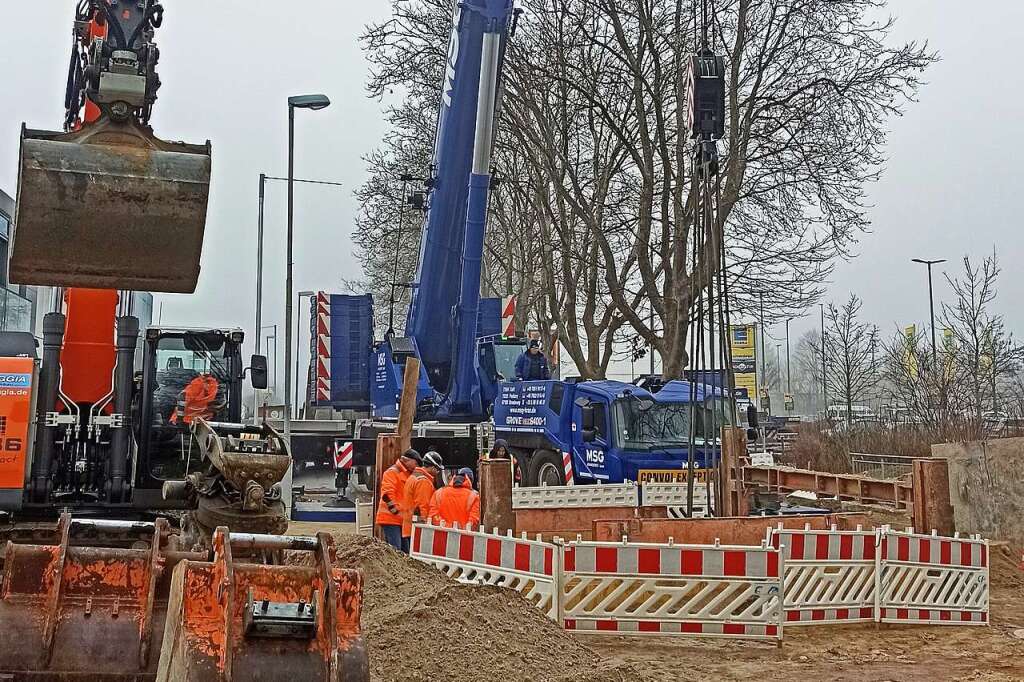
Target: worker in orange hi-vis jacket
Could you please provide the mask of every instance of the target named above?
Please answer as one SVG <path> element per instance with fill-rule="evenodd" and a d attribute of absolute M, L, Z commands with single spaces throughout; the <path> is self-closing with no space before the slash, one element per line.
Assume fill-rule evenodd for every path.
<path fill-rule="evenodd" d="M 439 481 L 443 465 L 442 458 L 437 452 L 431 451 L 424 454 L 421 466 L 416 468 L 406 483 L 402 509 L 403 515 L 403 524 L 402 533 L 405 538 L 411 537 L 414 517 L 425 522 L 429 511 L 430 503 L 436 487 L 435 481 Z"/>
<path fill-rule="evenodd" d="M 396 550 L 409 554 L 409 538 L 402 533 L 404 518 L 402 512 L 405 485 L 414 470 L 422 460 L 418 451 L 410 448 L 403 453 L 395 463 L 384 472 L 381 479 L 381 494 L 375 521 L 381 529 L 385 541 Z"/>
<path fill-rule="evenodd" d="M 429 516 L 431 522 L 437 525 L 458 526 L 462 528 L 473 528 L 480 525 L 480 494 L 473 489 L 473 472 L 469 467 L 460 469 L 456 476 L 452 478 L 449 484 L 435 491 L 430 505 Z"/>

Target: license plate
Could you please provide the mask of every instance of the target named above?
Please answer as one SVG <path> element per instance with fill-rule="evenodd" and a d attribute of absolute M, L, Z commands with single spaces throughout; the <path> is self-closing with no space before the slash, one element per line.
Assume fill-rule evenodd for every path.
<path fill-rule="evenodd" d="M 643 469 L 638 472 L 638 483 L 642 484 L 649 483 L 683 483 L 687 481 L 688 475 L 688 469 L 682 469 L 660 470 Z M 703 482 L 707 480 L 711 470 L 704 468 L 695 468 L 694 473 L 696 482 Z"/>

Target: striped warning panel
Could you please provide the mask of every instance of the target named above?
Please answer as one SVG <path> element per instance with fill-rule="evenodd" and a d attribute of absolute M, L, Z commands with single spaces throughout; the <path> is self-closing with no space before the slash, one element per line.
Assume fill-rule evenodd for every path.
<path fill-rule="evenodd" d="M 612 619 L 592 620 L 579 620 L 566 618 L 564 622 L 564 629 L 580 632 L 602 632 L 636 634 L 683 634 L 748 638 L 777 638 L 779 630 L 778 626 L 757 624 L 657 621 Z"/>
<path fill-rule="evenodd" d="M 989 615 L 985 612 L 926 609 L 909 609 L 885 608 L 881 610 L 882 621 L 887 622 L 909 622 L 935 624 L 961 624 L 966 623 L 987 624 Z"/>
<path fill-rule="evenodd" d="M 703 546 L 678 547 L 659 545 L 626 544 L 610 543 L 573 543 L 565 548 L 565 571 L 595 574 L 651 575 L 775 578 L 779 578 L 779 553 L 772 549 L 745 547 L 736 548 Z"/>
<path fill-rule="evenodd" d="M 421 557 L 436 557 L 484 566 L 499 567 L 512 570 L 550 576 L 554 575 L 554 559 L 555 545 L 520 538 L 414 523 L 412 543 L 412 553 Z"/>
<path fill-rule="evenodd" d="M 882 538 L 881 549 L 881 559 L 902 562 L 981 568 L 988 567 L 988 549 L 985 540 L 968 538 L 954 538 L 888 531 Z"/>

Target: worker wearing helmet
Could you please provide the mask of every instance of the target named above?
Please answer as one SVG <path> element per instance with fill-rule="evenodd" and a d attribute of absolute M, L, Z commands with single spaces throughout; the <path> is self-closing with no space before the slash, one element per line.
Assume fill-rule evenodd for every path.
<path fill-rule="evenodd" d="M 551 375 L 546 358 L 542 352 L 539 339 L 534 339 L 529 342 L 527 350 L 518 358 L 515 366 L 516 378 L 523 381 L 534 380 L 549 380 Z"/>
<path fill-rule="evenodd" d="M 430 451 L 423 456 L 422 464 L 413 471 L 406 483 L 402 509 L 403 513 L 403 522 L 402 533 L 404 538 L 410 538 L 412 533 L 412 526 L 414 517 L 425 521 L 428 515 L 432 498 L 443 467 L 442 457 L 436 452 Z"/>
<path fill-rule="evenodd" d="M 467 467 L 459 470 L 447 486 L 442 487 L 435 492 L 431 501 L 429 515 L 431 522 L 438 525 L 457 526 L 463 528 L 472 528 L 480 525 L 480 495 L 473 488 L 473 470 Z"/>
<path fill-rule="evenodd" d="M 403 520 L 402 507 L 405 485 L 411 474 L 423 459 L 417 450 L 411 448 L 403 453 L 395 463 L 384 472 L 381 479 L 381 494 L 376 517 L 376 523 L 381 529 L 385 541 L 395 549 L 405 553 L 409 552 L 408 535 L 403 536 Z"/>

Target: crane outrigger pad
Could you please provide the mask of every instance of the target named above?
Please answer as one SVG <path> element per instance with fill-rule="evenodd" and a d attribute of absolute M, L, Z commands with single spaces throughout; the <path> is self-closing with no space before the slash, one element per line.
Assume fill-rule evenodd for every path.
<path fill-rule="evenodd" d="M 10 281 L 21 284 L 181 293 L 193 293 L 197 286 L 208 204 L 211 163 L 210 146 L 166 142 L 155 137 L 149 128 L 103 120 L 73 134 L 22 129 L 17 201 L 10 264 Z"/>

